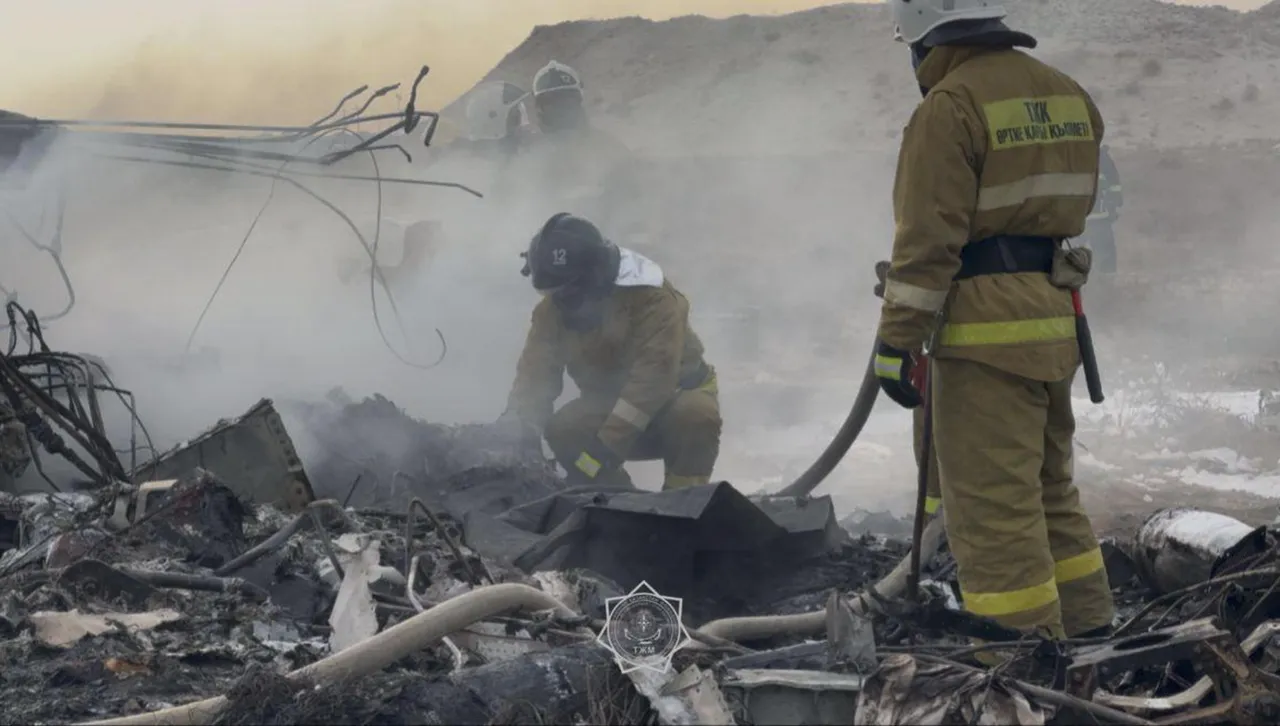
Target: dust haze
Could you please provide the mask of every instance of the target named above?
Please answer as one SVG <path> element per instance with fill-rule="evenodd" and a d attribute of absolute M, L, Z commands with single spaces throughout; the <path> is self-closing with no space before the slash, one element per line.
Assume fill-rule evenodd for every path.
<path fill-rule="evenodd" d="M 300 3 L 278 0 L 246 27 L 243 2 L 208 8 L 198 25 L 175 11 L 150 21 L 158 30 L 122 25 L 119 11 L 84 23 L 123 28 L 115 46 L 99 36 L 81 52 L 19 79 L 0 96 L 6 109 L 46 116 L 282 124 L 310 123 L 357 85 L 405 84 L 371 110 L 395 111 L 422 63 L 432 65 L 419 107 L 442 109 L 485 76 L 528 87 L 536 69 L 554 57 L 582 73 L 593 122 L 631 147 L 634 204 L 597 217 L 606 234 L 655 258 L 692 301 L 696 328 L 720 373 L 726 429 L 718 476 L 754 488 L 776 489 L 803 470 L 838 427 L 862 374 L 878 310 L 871 264 L 888 256 L 893 231 L 889 195 L 898 133 L 919 96 L 902 46 L 893 44 L 884 7 L 818 6 L 810 2 L 440 2 Z M 65 144 L 57 149 L 58 168 L 72 171 L 62 255 L 77 298 L 71 314 L 46 326 L 52 347 L 101 355 L 131 390 L 159 448 L 167 448 L 264 397 L 314 402 L 339 387 L 355 398 L 380 392 L 417 417 L 439 422 L 485 421 L 500 415 L 535 298 L 519 271 L 518 255 L 539 223 L 556 210 L 580 211 L 531 164 L 502 170 L 495 160 L 424 149 L 417 135 L 397 138 L 414 158 L 379 152 L 382 175 L 461 182 L 487 194 L 483 201 L 458 190 L 390 185 L 376 185 L 328 179 L 301 180 L 337 206 L 370 242 L 379 228 L 379 263 L 398 263 L 404 226 L 423 219 L 442 222 L 445 242 L 419 274 L 393 284 L 395 312 L 383 291 L 374 291 L 381 333 L 373 320 L 368 258 L 345 220 L 294 186 L 251 176 L 112 161 Z M 1206 143 L 1263 143 L 1274 118 L 1244 87 L 1275 88 L 1275 49 L 1265 32 L 1209 61 L 1175 48 L 1225 45 L 1187 33 L 1145 44 L 1070 35 L 1075 27 L 1141 35 L 1144 1 L 1085 2 L 1066 18 L 1026 0 L 1015 8 L 1045 40 L 1043 55 L 1084 80 L 1099 98 L 1126 187 L 1126 209 L 1119 228 L 1122 266 L 1160 269 L 1142 288 L 1099 291 L 1096 315 L 1107 384 L 1122 389 L 1158 359 L 1176 356 L 1189 377 L 1208 387 L 1203 369 L 1228 365 L 1211 353 L 1227 338 L 1257 330 L 1242 303 L 1212 281 L 1171 303 L 1160 294 L 1168 249 L 1194 253 L 1208 237 L 1233 250 L 1230 269 L 1274 261 L 1265 244 L 1277 224 L 1267 206 L 1241 203 L 1278 176 L 1252 153 L 1249 167 L 1218 160 L 1207 183 L 1196 147 Z M 908 508 L 912 467 L 907 414 L 882 404 L 852 454 L 826 487 L 846 506 Z M 42 316 L 61 310 L 67 295 L 49 258 L 14 234 L 0 239 L 6 261 L 0 283 Z M 43 180 L 11 207 L 29 232 L 48 234 L 53 182 Z M 1232 37 L 1249 23 L 1236 12 L 1177 8 L 1182 23 Z M 1232 364 L 1246 369 L 1256 357 L 1280 355 L 1256 334 Z M 374 175 L 368 154 L 338 164 L 339 174 Z M 1080 438 L 1105 437 L 1119 416 L 1108 409 Z M 197 321 L 250 227 L 253 232 L 195 332 Z M 429 370 L 407 366 L 387 349 L 423 365 L 442 355 L 437 328 L 448 345 L 442 363 Z M 1189 178 L 1211 193 L 1170 205 Z M 645 18 L 553 25 L 563 20 L 642 13 Z M 724 18 L 651 22 L 691 11 Z M 1127 467 L 1131 452 L 1117 452 L 1110 466 Z M 770 19 L 729 16 L 809 11 Z M 1230 216 L 1214 214 L 1228 199 L 1238 201 Z M 657 482 L 644 464 L 638 485 Z M 1108 7 L 1101 20 L 1084 7 Z"/>

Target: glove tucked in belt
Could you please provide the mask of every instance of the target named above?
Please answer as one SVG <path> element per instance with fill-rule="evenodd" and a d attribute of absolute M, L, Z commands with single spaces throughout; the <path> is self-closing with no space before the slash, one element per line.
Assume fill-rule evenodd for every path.
<path fill-rule="evenodd" d="M 905 408 L 912 409 L 922 405 L 923 399 L 915 381 L 923 369 L 913 354 L 893 347 L 881 341 L 876 352 L 874 366 L 882 390 L 894 401 Z"/>
<path fill-rule="evenodd" d="M 622 465 L 622 459 L 597 438 L 583 450 L 566 468 L 570 481 L 579 480 L 594 481 L 602 474 L 606 474 Z"/>

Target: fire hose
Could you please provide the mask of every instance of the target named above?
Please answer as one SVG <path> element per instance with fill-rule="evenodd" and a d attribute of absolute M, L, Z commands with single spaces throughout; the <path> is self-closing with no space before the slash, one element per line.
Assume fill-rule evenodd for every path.
<path fill-rule="evenodd" d="M 875 353 L 881 343 L 877 336 L 871 347 L 872 352 L 861 384 L 848 415 L 832 440 L 811 466 L 794 481 L 779 492 L 778 496 L 807 496 L 829 475 L 845 456 L 863 429 L 873 409 L 880 390 L 880 384 L 875 372 Z M 877 297 L 882 297 L 890 263 L 882 261 L 876 264 L 875 271 L 878 281 L 874 291 Z"/>
<path fill-rule="evenodd" d="M 880 388 L 874 365 L 875 353 L 881 343 L 878 337 L 873 341 L 872 354 L 855 400 L 843 424 L 826 448 L 809 468 L 798 478 L 779 492 L 779 496 L 807 496 L 828 476 L 845 456 L 863 429 L 874 407 Z M 904 586 L 912 600 L 917 599 L 920 570 L 934 553 L 923 555 L 926 514 L 925 510 L 930 459 L 932 455 L 932 404 L 931 399 L 932 377 L 929 373 L 929 350 L 921 358 L 919 365 L 924 366 L 921 390 L 925 408 L 923 440 L 918 468 L 917 492 L 913 526 L 912 550 L 898 566 L 905 569 Z M 1072 288 L 1071 293 L 1077 343 L 1091 401 L 1096 404 L 1102 403 L 1104 398 L 1095 352 L 1087 319 L 1084 313 L 1079 288 Z M 874 266 L 878 282 L 874 290 L 878 298 L 883 296 L 890 264 L 882 260 Z M 942 528 L 936 517 L 928 526 Z"/>
<path fill-rule="evenodd" d="M 874 353 L 880 342 L 877 337 L 872 343 L 872 355 L 853 404 L 845 420 L 831 441 L 811 466 L 794 481 L 778 492 L 778 496 L 807 496 L 829 475 L 845 456 L 863 429 L 873 409 L 880 389 L 874 368 Z M 1102 403 L 1104 399 L 1096 356 L 1087 319 L 1083 310 L 1080 291 L 1076 289 L 1071 291 L 1078 347 L 1091 401 L 1096 404 Z M 878 281 L 875 294 L 882 296 L 887 277 L 889 262 L 877 262 L 875 270 Z"/>
<path fill-rule="evenodd" d="M 526 585 L 506 583 L 478 588 L 440 604 L 344 650 L 307 666 L 290 672 L 284 677 L 293 682 L 325 685 L 353 681 L 379 671 L 397 661 L 475 623 L 512 610 L 553 610 L 561 617 L 574 618 L 578 615 L 549 594 Z M 185 724 L 198 725 L 211 723 L 230 701 L 224 695 L 142 714 L 89 722 L 82 722 L 82 726 L 152 726 Z"/>

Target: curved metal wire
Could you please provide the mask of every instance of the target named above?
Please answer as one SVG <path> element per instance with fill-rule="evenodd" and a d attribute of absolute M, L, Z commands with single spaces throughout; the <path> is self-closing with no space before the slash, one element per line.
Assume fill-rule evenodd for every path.
<path fill-rule="evenodd" d="M 399 84 L 384 86 L 368 96 L 359 109 L 333 120 L 346 104 L 366 91 L 366 85 L 345 95 L 331 112 L 309 126 L 264 126 L 136 121 L 0 119 L 0 127 L 15 126 L 64 127 L 78 129 L 70 132 L 86 141 L 208 159 L 212 163 L 95 152 L 96 157 L 119 161 L 237 173 L 272 179 L 272 188 L 197 321 L 186 344 L 188 351 L 205 315 L 273 197 L 277 182 L 284 181 L 316 200 L 342 219 L 355 235 L 371 260 L 370 299 L 373 318 L 384 346 L 403 364 L 422 369 L 434 368 L 443 360 L 448 348 L 442 332 L 435 330 L 442 352 L 434 363 L 422 364 L 408 360 L 393 347 L 381 323 L 375 287 L 382 286 L 402 337 L 408 340 L 395 299 L 376 262 L 381 230 L 382 183 L 392 183 L 453 188 L 481 198 L 481 193 L 462 184 L 418 179 L 383 178 L 374 151 L 396 148 L 411 161 L 411 154 L 398 144 L 378 145 L 379 141 L 398 131 L 412 132 L 424 117 L 431 120 L 422 141 L 428 147 L 437 127 L 438 113 L 415 110 L 417 89 L 430 70 L 424 65 L 414 82 L 404 111 L 396 113 L 363 115 L 375 100 L 399 88 Z M 316 177 L 376 183 L 378 208 L 373 243 L 369 243 L 349 216 L 333 203 L 292 177 Z M 33 246 L 51 255 L 68 292 L 69 302 L 63 311 L 43 318 L 48 322 L 67 315 L 75 303 L 75 292 L 60 256 L 62 221 L 65 213 L 66 189 L 60 186 L 54 242 L 44 246 L 5 209 L 10 222 Z M 361 151 L 369 152 L 374 166 L 374 177 L 320 172 L 284 171 L 293 162 L 328 166 Z M 197 136 L 129 131 L 82 131 L 78 128 L 111 128 L 226 131 L 255 131 L 270 134 L 251 137 Z M 316 157 L 305 156 L 302 152 L 321 138 L 338 131 L 353 135 L 359 140 L 355 145 Z M 248 148 L 249 144 L 305 141 L 296 154 Z M 354 124 L 393 119 L 397 122 L 367 138 L 350 128 Z M 279 161 L 277 168 L 255 163 L 251 159 Z M 3 290 L 7 299 L 15 297 L 8 290 Z"/>

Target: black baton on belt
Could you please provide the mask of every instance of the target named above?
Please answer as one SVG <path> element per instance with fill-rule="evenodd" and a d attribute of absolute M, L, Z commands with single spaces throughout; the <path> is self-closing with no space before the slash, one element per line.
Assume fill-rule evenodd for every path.
<path fill-rule="evenodd" d="M 1105 400 L 1095 353 L 1088 322 L 1083 310 L 1081 295 L 1079 289 L 1073 289 L 1071 294 L 1074 311 L 1077 342 L 1085 375 L 1087 387 L 1091 401 L 1095 404 L 1100 404 Z"/>

